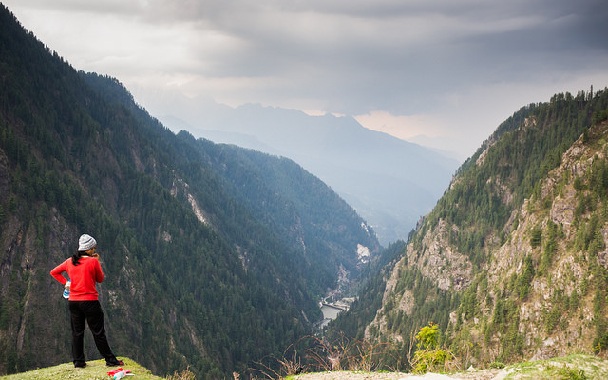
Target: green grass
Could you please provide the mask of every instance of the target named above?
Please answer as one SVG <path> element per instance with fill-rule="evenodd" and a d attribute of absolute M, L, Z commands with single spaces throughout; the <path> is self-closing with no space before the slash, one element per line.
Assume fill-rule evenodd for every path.
<path fill-rule="evenodd" d="M 512 365 L 494 367 L 493 369 L 479 372 L 484 372 L 493 371 L 495 375 L 497 371 L 505 371 L 505 380 L 513 379 L 524 380 L 603 380 L 608 379 L 608 361 L 592 355 L 578 354 L 573 354 L 567 356 L 554 358 L 545 360 L 529 361 Z M 286 380 L 307 380 L 307 374 L 286 376 Z M 373 373 L 367 373 L 365 379 L 373 379 Z M 346 371 L 345 374 L 350 373 L 362 373 Z"/>
<path fill-rule="evenodd" d="M 110 378 L 106 373 L 119 367 L 106 367 L 105 360 L 101 360 L 87 361 L 87 368 L 74 368 L 72 363 L 61 364 L 53 367 L 44 368 L 16 374 L 0 376 L 0 379 L 5 380 L 66 380 L 70 379 L 87 380 L 109 380 Z M 127 380 L 133 379 L 142 380 L 162 380 L 163 378 L 153 375 L 150 371 L 134 361 L 127 358 L 121 358 L 124 362 L 123 369 L 131 371 L 135 376 L 128 376 L 124 378 Z"/>
<path fill-rule="evenodd" d="M 602 359 L 596 356 L 580 354 L 573 354 L 571 355 L 544 360 L 524 362 L 504 368 L 510 373 L 505 379 L 532 379 L 547 380 L 552 379 L 573 380 L 608 379 L 608 361 Z"/>

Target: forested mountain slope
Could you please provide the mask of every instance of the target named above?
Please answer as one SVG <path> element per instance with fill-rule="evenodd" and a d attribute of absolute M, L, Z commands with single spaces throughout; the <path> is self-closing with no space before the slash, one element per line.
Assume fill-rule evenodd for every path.
<path fill-rule="evenodd" d="M 203 378 L 218 378 L 253 367 L 259 358 L 279 353 L 301 335 L 310 333 L 321 316 L 317 303 L 319 297 L 338 286 L 339 276 L 357 277 L 362 264 L 356 252 L 365 246 L 374 255 L 379 246 L 374 234 L 349 206 L 318 179 L 288 160 L 195 139 L 187 133 L 173 134 L 141 108 L 117 80 L 91 73 L 78 72 L 24 29 L 4 6 L 0 10 L 0 373 L 8 373 L 65 362 L 70 360 L 70 329 L 61 287 L 50 276 L 48 271 L 75 251 L 79 234 L 90 233 L 98 240 L 107 279 L 100 287 L 100 298 L 106 312 L 109 340 L 117 354 L 131 357 L 160 375 L 189 367 Z M 87 350 L 90 358 L 98 355 L 89 338 Z"/>
<path fill-rule="evenodd" d="M 382 244 L 386 246 L 399 239 L 405 239 L 420 217 L 430 211 L 444 191 L 460 162 L 435 151 L 397 138 L 382 132 L 368 130 L 351 117 L 330 115 L 312 116 L 299 111 L 249 104 L 235 108 L 216 106 L 184 99 L 175 108 L 182 110 L 180 117 L 186 124 L 171 117 L 161 117 L 173 131 L 185 124 L 193 134 L 218 142 L 228 143 L 290 158 L 326 182 L 364 217 L 373 226 Z"/>
<path fill-rule="evenodd" d="M 376 289 L 384 290 L 380 311 L 359 323 L 353 332 L 353 313 L 361 314 L 369 305 L 360 301 L 332 327 L 337 330 L 347 326 L 352 336 L 393 343 L 405 358 L 417 330 L 431 322 L 438 323 L 444 334 L 444 343 L 456 356 L 464 368 L 496 362 L 512 362 L 522 358 L 539 358 L 581 351 L 588 352 L 605 350 L 608 342 L 608 308 L 606 304 L 608 284 L 607 246 L 608 236 L 608 90 L 595 92 L 556 94 L 549 102 L 527 105 L 509 118 L 459 170 L 445 194 L 412 234 L 405 250 L 380 276 L 384 280 L 372 282 Z"/>

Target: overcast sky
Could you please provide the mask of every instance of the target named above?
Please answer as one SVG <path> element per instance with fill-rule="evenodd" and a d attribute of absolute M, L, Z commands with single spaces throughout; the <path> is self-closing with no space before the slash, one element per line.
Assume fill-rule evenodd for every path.
<path fill-rule="evenodd" d="M 218 0 L 0 0 L 14 13 L 25 28 L 31 31 L 52 50 L 58 51 L 74 68 L 115 76 L 132 92 L 138 102 L 155 115 L 170 113 L 158 99 L 161 94 L 176 94 L 236 106 L 247 103 L 302 110 L 312 114 L 329 113 L 354 116 L 365 126 L 430 146 L 456 152 L 460 158 L 466 158 L 512 113 L 531 102 L 547 101 L 555 93 L 608 87 L 608 2 L 597 0 Z"/>

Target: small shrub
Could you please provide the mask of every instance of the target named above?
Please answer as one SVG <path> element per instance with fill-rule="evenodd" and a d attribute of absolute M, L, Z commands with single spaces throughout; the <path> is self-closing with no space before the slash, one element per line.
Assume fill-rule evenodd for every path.
<path fill-rule="evenodd" d="M 173 375 L 169 375 L 166 379 L 167 380 L 196 380 L 196 377 L 194 373 L 188 368 L 180 372 L 176 371 L 175 371 Z"/>
<path fill-rule="evenodd" d="M 542 238 L 542 230 L 540 227 L 536 227 L 531 231 L 530 244 L 532 248 L 536 248 L 541 246 Z"/>
<path fill-rule="evenodd" d="M 493 362 L 488 366 L 492 369 L 503 369 L 505 368 L 505 364 L 501 362 L 497 361 Z"/>
<path fill-rule="evenodd" d="M 281 357 L 267 357 L 264 362 L 260 361 L 255 363 L 257 367 L 250 370 L 258 376 L 254 378 L 266 378 L 270 379 L 283 378 L 301 373 L 345 370 L 370 372 L 390 368 L 387 363 L 397 362 L 397 347 L 388 343 L 375 343 L 365 340 L 352 340 L 341 334 L 331 338 L 326 337 L 308 336 L 303 337 L 286 349 Z"/>
<path fill-rule="evenodd" d="M 453 355 L 449 351 L 442 349 L 436 349 L 432 350 L 418 350 L 414 353 L 413 366 L 413 373 L 425 373 L 431 371 L 441 371 L 445 370 L 445 366 L 447 362 L 453 359 Z"/>
<path fill-rule="evenodd" d="M 587 378 L 584 371 L 582 370 L 573 369 L 569 368 L 562 368 L 557 371 L 559 372 L 558 373 L 559 379 L 568 380 L 586 380 Z"/>
<path fill-rule="evenodd" d="M 412 360 L 413 372 L 416 373 L 425 373 L 431 371 L 445 370 L 447 363 L 455 358 L 448 350 L 439 347 L 440 335 L 439 325 L 430 322 L 429 325 L 420 329 L 416 336 L 417 344 L 417 349 Z"/>

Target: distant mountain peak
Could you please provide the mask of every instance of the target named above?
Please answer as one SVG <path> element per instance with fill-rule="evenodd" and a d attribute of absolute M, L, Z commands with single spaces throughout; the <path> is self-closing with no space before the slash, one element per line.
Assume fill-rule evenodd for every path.
<path fill-rule="evenodd" d="M 196 135 L 220 143 L 226 143 L 290 158 L 328 184 L 360 213 L 374 227 L 383 245 L 399 239 L 405 239 L 419 217 L 429 211 L 446 188 L 457 165 L 457 161 L 433 150 L 394 137 L 383 132 L 368 130 L 350 116 L 335 116 L 330 114 L 311 116 L 301 111 L 262 106 L 258 104 L 246 104 L 220 114 L 209 113 L 192 116 L 184 122 L 176 122 L 174 118 L 163 117 L 163 121 L 173 129 L 187 129 Z"/>

